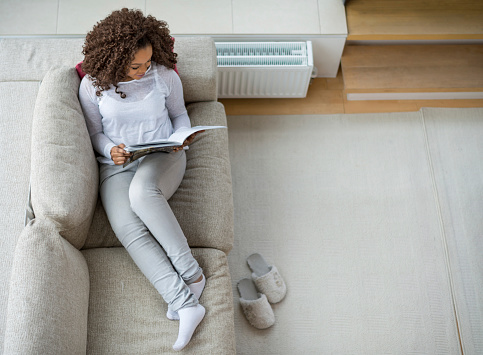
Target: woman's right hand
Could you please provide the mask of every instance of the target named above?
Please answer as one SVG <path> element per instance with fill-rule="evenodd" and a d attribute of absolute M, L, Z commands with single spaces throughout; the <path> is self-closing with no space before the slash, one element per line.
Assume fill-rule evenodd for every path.
<path fill-rule="evenodd" d="M 129 153 L 124 150 L 125 146 L 125 144 L 121 144 L 112 148 L 111 149 L 111 158 L 116 165 L 120 165 L 124 164 L 127 160 L 132 154 L 133 153 Z"/>

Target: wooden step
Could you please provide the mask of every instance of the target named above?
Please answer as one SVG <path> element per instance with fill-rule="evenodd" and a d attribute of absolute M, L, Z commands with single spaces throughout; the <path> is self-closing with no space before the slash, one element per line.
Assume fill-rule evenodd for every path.
<path fill-rule="evenodd" d="M 483 53 L 483 45 L 427 45 L 349 45 L 345 47 L 341 62 L 347 100 L 393 100 L 416 99 L 476 99 L 483 98 Z"/>
<path fill-rule="evenodd" d="M 346 0 L 346 7 L 348 34 L 347 41 L 372 40 L 483 40 L 483 0 Z"/>

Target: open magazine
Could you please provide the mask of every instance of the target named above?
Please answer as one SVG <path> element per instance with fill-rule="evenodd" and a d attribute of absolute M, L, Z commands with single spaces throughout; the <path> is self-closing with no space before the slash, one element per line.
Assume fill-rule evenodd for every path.
<path fill-rule="evenodd" d="M 194 133 L 206 130 L 222 128 L 226 128 L 226 126 L 197 126 L 189 128 L 181 128 L 176 132 L 172 134 L 169 138 L 152 142 L 142 144 L 127 146 L 124 149 L 125 151 L 133 153 L 128 159 L 122 167 L 125 167 L 136 160 L 146 155 L 157 152 L 172 152 L 176 148 L 182 146 L 185 140 Z"/>

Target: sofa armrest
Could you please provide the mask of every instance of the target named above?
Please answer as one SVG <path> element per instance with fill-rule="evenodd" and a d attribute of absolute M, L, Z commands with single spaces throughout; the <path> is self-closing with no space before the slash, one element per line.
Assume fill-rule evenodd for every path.
<path fill-rule="evenodd" d="M 190 103 L 204 101 L 217 101 L 217 72 L 216 49 L 213 39 L 206 37 L 176 37 L 175 41 L 174 50 L 178 55 L 178 61 L 177 66 L 181 80 L 183 84 L 184 97 L 185 103 Z"/>
<path fill-rule="evenodd" d="M 87 321 L 89 298 L 89 276 L 86 261 L 79 251 L 59 235 L 53 222 L 47 219 L 34 219 L 25 228 L 19 238 L 12 267 L 4 343 L 4 354 L 86 354 Z"/>

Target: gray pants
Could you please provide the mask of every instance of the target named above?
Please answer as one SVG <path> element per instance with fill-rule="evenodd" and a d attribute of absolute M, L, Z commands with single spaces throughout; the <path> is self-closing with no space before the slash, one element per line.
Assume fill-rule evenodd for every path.
<path fill-rule="evenodd" d="M 100 164 L 100 191 L 102 202 L 114 232 L 139 268 L 154 286 L 168 304 L 170 310 L 175 311 L 186 307 L 195 306 L 198 302 L 187 286 L 197 280 L 202 274 L 202 270 L 192 255 L 186 239 L 167 201 L 178 188 L 183 178 L 186 166 L 186 156 L 184 150 L 176 153 L 156 153 L 146 156 L 141 162 L 137 161 L 124 168 L 121 166 Z"/>

